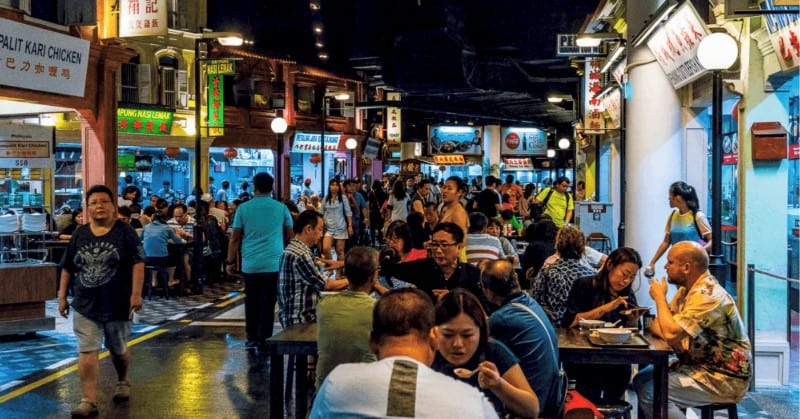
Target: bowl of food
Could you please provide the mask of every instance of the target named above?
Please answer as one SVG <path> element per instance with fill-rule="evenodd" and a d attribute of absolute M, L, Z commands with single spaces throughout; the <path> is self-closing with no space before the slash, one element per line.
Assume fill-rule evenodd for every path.
<path fill-rule="evenodd" d="M 632 332 L 628 329 L 622 328 L 599 328 L 594 330 L 600 337 L 604 342 L 612 344 L 621 344 L 627 342 L 630 338 Z"/>
<path fill-rule="evenodd" d="M 605 326 L 606 322 L 602 320 L 595 320 L 579 319 L 579 327 L 586 329 L 594 329 L 601 328 Z"/>

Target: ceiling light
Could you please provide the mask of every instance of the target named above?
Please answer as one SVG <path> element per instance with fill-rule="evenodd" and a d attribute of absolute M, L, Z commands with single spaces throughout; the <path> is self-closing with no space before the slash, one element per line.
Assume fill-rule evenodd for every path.
<path fill-rule="evenodd" d="M 621 39 L 619 33 L 615 32 L 600 32 L 598 33 L 583 33 L 578 35 L 575 42 L 577 46 L 582 47 L 598 47 L 603 41 L 612 42 L 618 41 Z"/>
<path fill-rule="evenodd" d="M 321 7 L 320 0 L 312 0 L 309 2 L 309 6 L 311 10 L 320 10 Z"/>
<path fill-rule="evenodd" d="M 558 143 L 559 150 L 560 149 L 565 150 L 569 148 L 570 147 L 570 143 L 569 139 L 565 138 L 561 138 Z"/>
<path fill-rule="evenodd" d="M 281 134 L 285 133 L 288 127 L 287 121 L 283 118 L 282 117 L 278 117 L 273 119 L 270 126 L 272 131 L 277 134 Z"/>
<path fill-rule="evenodd" d="M 313 30 L 314 32 L 319 34 L 323 32 L 323 28 L 321 24 L 316 24 L 313 26 Z"/>
<path fill-rule="evenodd" d="M 601 75 L 608 71 L 611 66 L 612 66 L 625 50 L 626 48 L 624 44 L 620 44 L 614 51 L 610 57 L 607 60 L 605 64 L 601 69 Z"/>
<path fill-rule="evenodd" d="M 341 101 L 348 100 L 350 97 L 351 96 L 347 93 L 338 93 L 334 95 L 334 99 Z"/>
<path fill-rule="evenodd" d="M 554 158 L 556 154 L 556 151 L 553 149 L 547 149 L 547 158 Z"/>
<path fill-rule="evenodd" d="M 668 19 L 671 12 L 677 7 L 678 3 L 673 0 L 668 0 L 658 7 L 663 10 L 655 12 L 657 17 L 648 23 L 644 31 L 634 38 L 633 46 L 637 47 L 644 43 L 655 30 L 660 27 L 661 23 Z"/>
<path fill-rule="evenodd" d="M 240 46 L 245 42 L 241 34 L 233 32 L 204 32 L 201 36 L 202 39 L 213 39 L 217 41 L 220 45 L 227 46 Z"/>

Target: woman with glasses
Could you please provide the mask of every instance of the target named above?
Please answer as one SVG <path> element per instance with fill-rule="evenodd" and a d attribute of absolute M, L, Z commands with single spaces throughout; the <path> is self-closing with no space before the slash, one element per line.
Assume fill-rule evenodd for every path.
<path fill-rule="evenodd" d="M 434 229 L 431 240 L 426 244 L 429 254 L 428 258 L 402 263 L 398 263 L 390 257 L 381 256 L 381 272 L 388 278 L 395 278 L 414 285 L 424 291 L 435 301 L 457 287 L 464 288 L 478 296 L 487 312 L 491 312 L 489 304 L 482 292 L 479 285 L 480 272 L 478 268 L 468 263 L 462 263 L 459 259 L 459 255 L 463 248 L 464 232 L 458 225 L 450 222 L 439 223 Z"/>
<path fill-rule="evenodd" d="M 394 251 L 397 255 L 400 262 L 408 262 L 427 258 L 428 254 L 426 249 L 420 248 L 413 247 L 413 239 L 411 230 L 408 224 L 400 219 L 389 224 L 386 234 L 388 248 Z"/>
<path fill-rule="evenodd" d="M 519 364 L 519 360 L 510 349 L 501 342 L 489 337 L 487 316 L 476 296 L 466 290 L 458 288 L 443 296 L 436 305 L 436 334 L 438 349 L 431 367 L 435 370 L 467 383 L 482 390 L 492 403 L 500 416 L 510 413 L 525 417 L 538 417 L 539 409 L 539 401 L 527 380 Z M 457 368 L 479 371 L 470 377 L 460 377 L 453 372 Z"/>
<path fill-rule="evenodd" d="M 626 309 L 637 305 L 636 297 L 632 285 L 638 277 L 642 264 L 640 256 L 636 250 L 628 247 L 621 247 L 612 252 L 600 270 L 596 275 L 579 278 L 573 283 L 566 301 L 566 311 L 560 324 L 564 327 L 578 327 L 580 319 L 613 322 L 620 321 L 622 326 L 627 326 L 627 316 L 622 312 Z M 631 375 L 631 365 L 591 365 L 573 364 L 565 366 L 568 377 L 577 381 L 577 390 L 595 403 L 603 404 L 612 403 L 622 400 Z"/>

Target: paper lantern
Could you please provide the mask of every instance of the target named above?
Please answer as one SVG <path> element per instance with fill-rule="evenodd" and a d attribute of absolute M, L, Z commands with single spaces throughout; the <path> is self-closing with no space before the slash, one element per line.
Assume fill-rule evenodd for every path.
<path fill-rule="evenodd" d="M 234 159 L 238 156 L 238 152 L 234 148 L 228 147 L 228 148 L 224 150 L 223 155 L 226 159 Z"/>
<path fill-rule="evenodd" d="M 173 158 L 177 157 L 180 153 L 180 149 L 176 147 L 169 147 L 165 148 L 164 153 L 167 157 L 172 158 Z"/>

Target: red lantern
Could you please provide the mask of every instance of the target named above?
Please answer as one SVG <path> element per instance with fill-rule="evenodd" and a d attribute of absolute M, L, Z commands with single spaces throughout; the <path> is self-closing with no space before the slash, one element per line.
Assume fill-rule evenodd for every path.
<path fill-rule="evenodd" d="M 321 163 L 322 159 L 322 158 L 321 154 L 312 154 L 309 159 L 310 162 L 315 165 Z"/>
<path fill-rule="evenodd" d="M 176 147 L 169 147 L 165 148 L 164 153 L 167 157 L 172 158 L 173 158 L 177 157 L 180 153 L 180 149 Z"/>
<path fill-rule="evenodd" d="M 226 159 L 235 159 L 238 155 L 238 153 L 236 149 L 229 147 L 228 148 L 224 150 L 223 155 Z"/>

